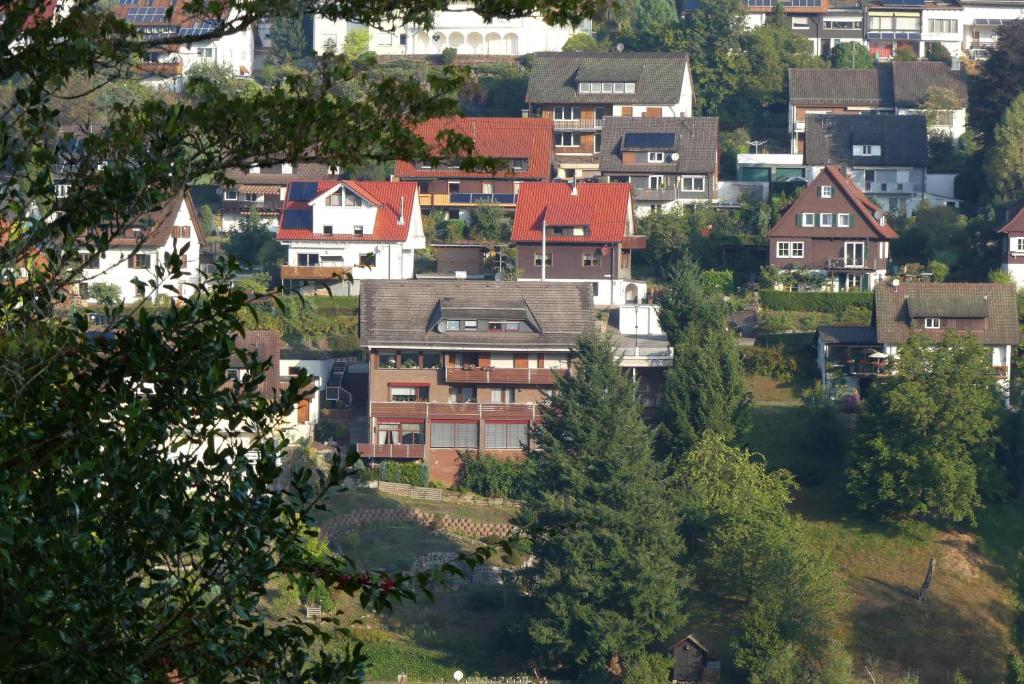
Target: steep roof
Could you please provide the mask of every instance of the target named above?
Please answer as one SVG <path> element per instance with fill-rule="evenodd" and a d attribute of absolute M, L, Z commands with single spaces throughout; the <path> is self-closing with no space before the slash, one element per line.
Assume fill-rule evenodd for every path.
<path fill-rule="evenodd" d="M 810 183 L 769 232 L 769 237 L 840 238 L 849 236 L 866 237 L 873 239 L 898 239 L 898 235 L 891 227 L 881 224 L 873 215 L 881 210 L 858 188 L 843 173 L 839 167 L 828 165 Z M 834 214 L 846 209 L 852 216 L 852 225 L 848 227 L 803 227 L 799 225 L 799 215 L 807 211 L 820 211 L 817 206 L 809 209 L 810 204 L 819 205 L 819 202 L 828 202 Z M 819 197 L 819 187 L 830 183 L 834 189 L 832 197 L 828 200 Z"/>
<path fill-rule="evenodd" d="M 282 341 L 278 332 L 271 330 L 248 330 L 241 338 L 236 340 L 237 347 L 256 354 L 260 360 L 271 359 L 271 364 L 262 383 L 258 386 L 260 394 L 270 399 L 276 390 L 280 388 L 280 360 Z M 236 355 L 230 362 L 230 368 L 242 368 L 243 364 Z"/>
<path fill-rule="evenodd" d="M 854 105 L 893 106 L 892 95 L 892 72 L 887 63 L 871 69 L 789 69 L 788 79 L 790 104 L 809 105 L 823 103 L 830 103 L 838 105 Z"/>
<path fill-rule="evenodd" d="M 605 117 L 603 121 L 599 162 L 602 173 L 626 171 L 712 174 L 718 169 L 718 119 L 714 117 L 671 117 L 657 118 L 635 117 Z M 671 144 L 666 148 L 661 141 L 653 141 L 661 146 L 649 148 L 654 151 L 675 151 L 679 156 L 677 162 L 667 158 L 665 163 L 623 163 L 622 152 L 629 147 L 640 148 L 632 144 L 635 140 L 627 140 L 627 135 L 634 139 L 636 134 L 641 134 L 639 142 L 643 142 L 644 134 L 656 134 L 663 133 L 671 136 Z"/>
<path fill-rule="evenodd" d="M 992 345 L 1018 345 L 1021 339 L 1016 302 L 1016 287 L 1012 284 L 982 283 L 933 283 L 913 282 L 897 286 L 881 283 L 875 289 L 875 316 L 877 338 L 880 343 L 903 344 L 911 334 L 913 320 L 925 317 L 984 319 L 983 329 L 974 332 L 982 343 Z M 928 330 L 916 326 L 913 331 L 922 333 L 933 339 L 940 339 L 950 329 Z"/>
<path fill-rule="evenodd" d="M 340 179 L 340 175 L 332 173 L 329 165 L 316 163 L 300 163 L 292 166 L 292 172 L 287 174 L 283 172 L 281 164 L 263 168 L 257 173 L 252 173 L 247 170 L 239 169 L 230 169 L 224 174 L 238 185 L 244 184 L 253 185 L 276 185 L 282 187 L 287 185 L 291 182 L 301 180 L 313 180 Z"/>
<path fill-rule="evenodd" d="M 928 167 L 927 121 L 924 115 L 871 114 L 862 116 L 850 115 L 830 115 L 808 114 L 806 121 L 805 163 L 809 165 L 844 164 L 855 166 L 866 165 Z M 878 156 L 853 156 L 854 145 L 879 145 L 882 153 Z"/>
<path fill-rule="evenodd" d="M 417 185 L 411 182 L 331 180 L 327 181 L 294 181 L 289 183 L 284 208 L 281 215 L 277 238 L 282 241 L 309 240 L 313 241 L 358 242 L 403 242 L 407 239 L 412 213 L 416 209 Z M 314 234 L 312 229 L 313 215 L 312 199 L 343 186 L 376 205 L 377 209 L 373 232 L 359 236 L 343 234 Z"/>
<path fill-rule="evenodd" d="M 192 233 L 204 247 L 207 243 L 207 238 L 190 194 L 186 191 L 170 199 L 160 208 L 139 217 L 130 228 L 111 240 L 111 246 L 135 246 L 141 242 L 141 246 L 154 248 L 164 246 L 170 238 L 183 201 L 189 215 Z"/>
<path fill-rule="evenodd" d="M 687 55 L 678 53 L 543 52 L 534 54 L 526 98 L 527 103 L 574 103 L 673 104 L 679 102 L 688 60 Z M 579 93 L 578 83 L 589 81 L 618 82 L 636 82 L 635 93 Z"/>
<path fill-rule="evenodd" d="M 416 133 L 429 144 L 434 145 L 440 131 L 450 129 L 474 139 L 474 154 L 508 160 L 517 159 L 527 159 L 525 169 L 499 172 L 470 172 L 455 168 L 422 168 L 417 164 L 402 160 L 396 163 L 395 175 L 400 178 L 433 178 L 442 177 L 485 178 L 505 176 L 519 178 L 550 179 L 554 154 L 553 121 L 545 118 L 508 117 L 450 117 L 429 120 L 416 128 Z"/>
<path fill-rule="evenodd" d="M 581 183 L 574 186 L 563 182 L 547 182 L 543 183 L 526 183 L 521 186 L 516 208 L 511 237 L 512 243 L 539 243 L 542 239 L 542 225 L 589 226 L 589 234 L 584 236 L 554 235 L 548 232 L 547 242 L 618 243 L 624 241 L 630 228 L 628 217 L 632 210 L 630 185 L 623 183 Z"/>
<path fill-rule="evenodd" d="M 999 230 L 1000 233 L 1007 234 L 1024 234 L 1024 206 L 1022 206 L 1020 210 L 1016 212 L 1012 218 Z"/>
<path fill-rule="evenodd" d="M 897 107 L 918 107 L 923 106 L 929 89 L 934 87 L 950 89 L 957 97 L 962 108 L 967 104 L 967 88 L 962 72 L 953 72 L 946 63 L 927 61 L 916 61 L 908 62 L 896 61 L 891 63 L 893 76 L 894 100 Z"/>
<path fill-rule="evenodd" d="M 221 18 L 189 14 L 186 8 L 187 2 L 175 0 L 122 0 L 110 9 L 114 16 L 138 28 L 144 27 L 159 30 L 160 37 L 175 35 L 185 38 L 194 38 L 212 32 L 222 25 Z M 222 16 L 227 16 L 226 10 Z"/>
<path fill-rule="evenodd" d="M 368 347 L 397 347 L 414 345 L 457 346 L 461 348 L 567 349 L 573 346 L 580 335 L 590 330 L 594 324 L 592 289 L 588 283 L 482 281 L 452 280 L 363 281 L 360 297 L 360 333 L 362 345 Z M 494 332 L 486 330 L 438 332 L 437 325 L 443 310 L 452 316 L 459 312 L 476 315 L 483 310 L 518 314 L 523 312 L 530 324 L 519 332 Z"/>

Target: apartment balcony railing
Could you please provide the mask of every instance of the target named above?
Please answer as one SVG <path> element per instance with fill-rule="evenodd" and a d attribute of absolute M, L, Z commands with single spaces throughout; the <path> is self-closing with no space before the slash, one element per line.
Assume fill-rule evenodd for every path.
<path fill-rule="evenodd" d="M 279 213 L 283 207 L 283 201 L 278 198 L 274 198 L 257 200 L 251 200 L 245 199 L 240 196 L 238 199 L 232 200 L 225 199 L 223 203 L 223 208 L 229 211 L 234 211 L 246 213 L 253 209 L 259 212 Z"/>
<path fill-rule="evenodd" d="M 142 75 L 161 76 L 170 77 L 183 75 L 183 64 L 180 62 L 143 62 L 136 65 L 137 72 Z"/>
<path fill-rule="evenodd" d="M 417 459 L 424 458 L 425 444 L 381 444 L 359 443 L 355 446 L 361 456 L 369 458 Z"/>
<path fill-rule="evenodd" d="M 284 280 L 341 280 L 352 270 L 350 267 L 338 266 L 297 266 L 285 265 L 281 267 L 281 278 Z"/>
<path fill-rule="evenodd" d="M 468 384 L 533 385 L 553 385 L 556 372 L 562 372 L 547 368 L 522 368 L 464 367 L 450 366 L 445 368 L 445 382 L 449 384 Z"/>
<path fill-rule="evenodd" d="M 553 119 L 554 130 L 583 131 L 598 131 L 602 129 L 602 119 Z"/>
<path fill-rule="evenodd" d="M 421 207 L 446 206 L 469 206 L 480 203 L 493 203 L 510 207 L 515 205 L 518 196 L 513 193 L 458 193 L 421 193 L 419 197 Z"/>
<path fill-rule="evenodd" d="M 463 403 L 397 402 L 380 402 L 370 402 L 370 417 L 379 420 L 389 419 L 408 420 L 454 419 L 477 420 L 520 420 L 533 421 L 537 419 L 537 407 L 534 403 L 512 404 L 498 404 L 469 402 Z"/>
<path fill-rule="evenodd" d="M 864 259 L 856 260 L 843 257 L 832 257 L 826 259 L 826 270 L 839 270 L 843 271 L 850 270 L 881 270 L 875 259 Z"/>
<path fill-rule="evenodd" d="M 870 182 L 864 181 L 865 191 L 871 193 L 896 193 L 919 194 L 923 191 L 922 185 L 918 183 L 907 182 L 873 181 Z"/>

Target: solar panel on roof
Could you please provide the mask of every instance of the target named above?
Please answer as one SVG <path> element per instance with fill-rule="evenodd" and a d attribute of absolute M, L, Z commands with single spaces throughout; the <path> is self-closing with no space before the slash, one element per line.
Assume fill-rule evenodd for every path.
<path fill-rule="evenodd" d="M 126 15 L 126 21 L 133 23 L 162 23 L 166 21 L 168 8 L 164 7 L 143 7 L 129 9 Z"/>
<path fill-rule="evenodd" d="M 295 201 L 308 201 L 317 196 L 318 182 L 295 182 L 290 185 L 289 199 Z"/>
<path fill-rule="evenodd" d="M 192 37 L 201 36 L 213 32 L 218 26 L 218 22 L 210 19 L 206 19 L 201 23 L 193 26 L 180 28 L 177 34 L 181 37 Z"/>
<path fill-rule="evenodd" d="M 884 6 L 918 6 L 924 4 L 923 0 L 877 0 Z"/>
<path fill-rule="evenodd" d="M 625 133 L 623 140 L 623 145 L 625 149 L 640 150 L 644 150 L 648 149 L 657 150 L 666 150 L 674 147 L 675 141 L 675 134 L 670 132 L 645 132 L 641 133 Z"/>

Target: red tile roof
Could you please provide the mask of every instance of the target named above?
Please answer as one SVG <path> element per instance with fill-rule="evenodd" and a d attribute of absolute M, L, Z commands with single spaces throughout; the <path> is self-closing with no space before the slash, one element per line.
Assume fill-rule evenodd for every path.
<path fill-rule="evenodd" d="M 1024 233 L 1024 206 L 999 230 L 1000 233 L 1009 234 Z"/>
<path fill-rule="evenodd" d="M 162 247 L 170 240 L 183 201 L 188 212 L 192 233 L 203 247 L 207 245 L 207 239 L 202 224 L 189 192 L 185 191 L 169 199 L 162 207 L 139 217 L 130 228 L 111 238 L 110 244 L 116 246 L 134 246 L 140 242 L 146 247 Z"/>
<path fill-rule="evenodd" d="M 473 178 L 511 177 L 515 178 L 550 179 L 554 153 L 553 124 L 550 119 L 517 117 L 500 118 L 492 117 L 450 117 L 430 120 L 416 127 L 416 133 L 429 144 L 435 143 L 438 134 L 443 130 L 450 129 L 474 139 L 474 151 L 475 155 L 507 159 L 527 159 L 526 169 L 495 173 L 489 172 L 471 172 L 441 167 L 423 169 L 408 161 L 397 161 L 395 175 L 399 178 L 433 178 L 450 177 Z"/>
<path fill-rule="evenodd" d="M 819 175 L 810 183 L 769 232 L 770 237 L 840 238 L 847 234 L 863 234 L 860 222 L 878 237 L 885 239 L 898 239 L 899 235 L 890 227 L 882 224 L 875 218 L 874 213 L 881 211 L 842 171 L 838 166 L 831 165 L 825 167 Z M 838 196 L 833 195 L 832 202 L 845 202 L 856 214 L 860 221 L 848 228 L 835 227 L 799 227 L 797 219 L 808 204 L 818 202 L 818 187 L 830 183 L 839 190 Z"/>
<path fill-rule="evenodd" d="M 562 182 L 547 182 L 543 183 L 527 183 L 522 185 L 517 203 L 511 238 L 514 243 L 541 243 L 541 225 L 585 225 L 589 227 L 589 234 L 584 236 L 552 235 L 549 231 L 548 242 L 621 243 L 626 239 L 632 226 L 628 219 L 632 209 L 630 185 L 623 183 L 582 183 L 576 185 L 576 195 L 572 194 L 573 185 Z"/>
<path fill-rule="evenodd" d="M 412 182 L 364 181 L 345 180 L 341 181 L 321 181 L 317 183 L 316 196 L 343 185 L 378 206 L 373 232 L 361 236 L 337 234 L 327 235 L 313 233 L 312 226 L 283 228 L 284 213 L 290 210 L 309 210 L 309 200 L 292 200 L 293 188 L 298 184 L 308 185 L 309 181 L 289 183 L 281 221 L 277 236 L 280 241 L 304 240 L 350 242 L 404 242 L 408 237 L 411 218 L 419 210 L 416 184 Z M 403 220 L 399 222 L 399 215 L 404 208 Z"/>

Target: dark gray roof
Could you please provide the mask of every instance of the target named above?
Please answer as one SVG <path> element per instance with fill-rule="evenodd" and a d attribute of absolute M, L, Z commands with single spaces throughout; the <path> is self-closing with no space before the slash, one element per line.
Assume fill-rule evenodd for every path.
<path fill-rule="evenodd" d="M 967 105 L 967 88 L 962 72 L 953 72 L 945 63 L 925 61 L 916 61 L 912 62 L 893 62 L 891 66 L 893 74 L 894 100 L 897 107 L 922 107 L 929 89 L 935 87 L 949 89 L 958 97 L 962 107 Z"/>
<path fill-rule="evenodd" d="M 607 117 L 603 119 L 599 165 L 602 173 L 609 173 L 633 171 L 646 173 L 651 172 L 712 174 L 716 171 L 718 158 L 718 119 L 714 117 L 674 117 L 654 118 L 632 117 Z M 669 133 L 674 136 L 674 144 L 667 150 L 679 153 L 679 160 L 674 162 L 668 160 L 664 163 L 622 163 L 622 152 L 625 146 L 624 142 L 627 135 L 636 133 L 645 134 Z M 645 145 L 631 144 L 628 148 L 639 149 L 656 149 Z"/>
<path fill-rule="evenodd" d="M 878 342 L 902 345 L 913 331 L 939 340 L 949 329 L 924 330 L 913 323 L 929 311 L 934 317 L 976 319 L 984 306 L 984 323 L 980 330 L 971 330 L 984 345 L 1016 345 L 1020 343 L 1021 335 L 1018 319 L 1015 285 L 988 283 L 907 283 L 896 286 L 881 283 L 876 287 L 874 317 Z"/>
<path fill-rule="evenodd" d="M 789 96 L 791 104 L 806 105 L 829 103 L 839 105 L 853 105 L 893 107 L 893 94 L 892 71 L 889 64 L 883 64 L 871 69 L 789 69 Z"/>
<path fill-rule="evenodd" d="M 534 54 L 526 98 L 527 103 L 575 103 L 670 104 L 679 103 L 688 59 L 685 54 L 666 53 L 546 52 Z M 577 88 L 580 81 L 636 82 L 635 93 L 603 93 L 581 94 Z"/>
<path fill-rule="evenodd" d="M 932 317 L 948 318 L 979 319 L 987 317 L 988 313 L 987 297 L 981 294 L 967 295 L 956 298 L 952 298 L 923 293 L 908 295 L 906 299 L 908 316 L 913 319 Z"/>
<path fill-rule="evenodd" d="M 819 166 L 828 164 L 926 167 L 928 162 L 927 123 L 924 115 L 865 114 L 861 115 L 807 115 L 806 127 L 805 164 Z M 881 156 L 853 156 L 853 145 L 881 145 Z"/>
<path fill-rule="evenodd" d="M 468 281 L 453 280 L 362 281 L 360 297 L 360 337 L 363 346 L 375 348 L 385 347 L 422 346 L 492 349 L 570 349 L 580 336 L 594 327 L 594 318 L 592 289 L 590 283 Z M 476 331 L 458 331 L 438 332 L 437 325 L 445 313 L 473 313 L 470 318 L 511 318 L 528 321 L 535 330 L 515 332 L 490 332 L 484 327 Z M 524 311 L 527 317 L 517 318 Z"/>
<path fill-rule="evenodd" d="M 855 345 L 871 345 L 876 344 L 876 337 L 875 328 L 870 326 L 822 326 L 817 329 L 817 333 L 822 342 L 826 344 Z"/>

